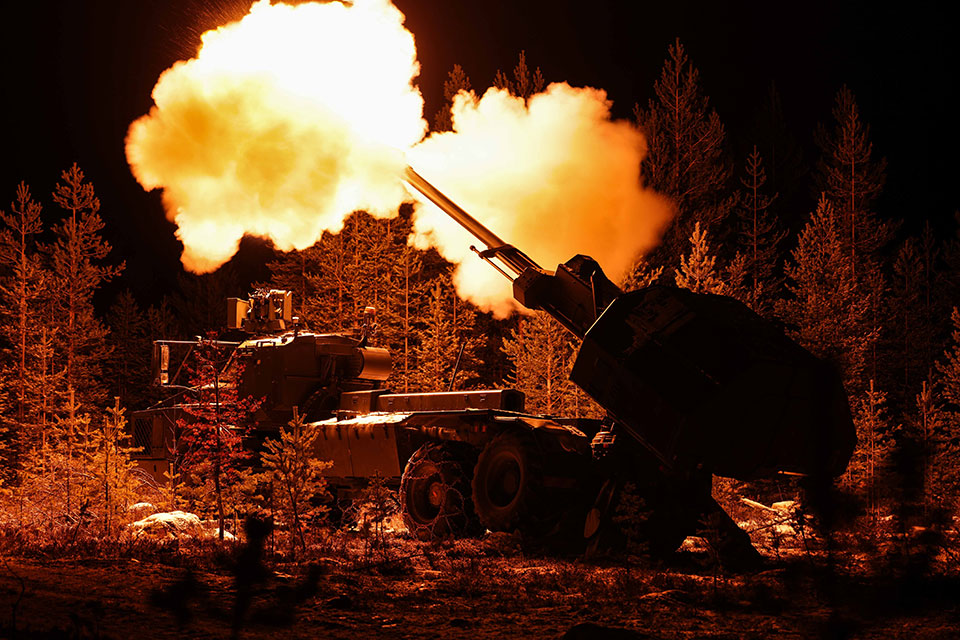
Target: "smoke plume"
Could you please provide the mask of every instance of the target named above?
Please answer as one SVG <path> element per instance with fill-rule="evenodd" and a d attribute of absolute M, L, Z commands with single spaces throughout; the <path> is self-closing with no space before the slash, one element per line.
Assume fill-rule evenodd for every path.
<path fill-rule="evenodd" d="M 273 4 L 259 0 L 242 20 L 205 33 L 197 57 L 176 63 L 160 76 L 152 94 L 155 106 L 129 128 L 125 150 L 134 175 L 146 190 L 162 189 L 165 209 L 184 245 L 183 264 L 193 272 L 212 271 L 231 258 L 244 234 L 268 237 L 282 250 L 307 248 L 325 232 L 339 233 L 348 214 L 361 209 L 381 217 L 393 216 L 409 195 L 400 182 L 407 162 L 499 236 L 519 247 L 548 270 L 579 252 L 594 256 L 613 280 L 626 272 L 633 260 L 654 245 L 671 212 L 667 202 L 640 184 L 639 167 L 646 148 L 642 134 L 631 123 L 611 120 L 609 102 L 604 91 L 556 84 L 526 101 L 491 88 L 479 100 L 472 92 L 458 95 L 452 109 L 454 130 L 424 139 L 423 99 L 413 83 L 419 71 L 413 35 L 403 27 L 404 16 L 387 0 L 355 0 L 351 3 Z M 418 204 L 411 242 L 422 249 L 432 245 L 458 266 L 454 279 L 460 295 L 501 316 L 516 308 L 508 282 L 468 250 L 475 240 L 429 203 Z"/>
<path fill-rule="evenodd" d="M 260 0 L 243 20 L 204 33 L 198 57 L 175 64 L 161 75 L 153 91 L 154 107 L 129 127 L 126 155 L 136 178 L 146 190 L 162 188 L 164 206 L 184 245 L 183 264 L 195 273 L 214 270 L 233 256 L 244 233 L 268 237 L 283 251 L 311 246 L 324 231 L 339 232 L 348 213 L 362 208 L 377 216 L 391 216 L 406 195 L 397 177 L 405 165 L 403 152 L 423 137 L 422 97 L 411 81 L 420 73 L 412 34 L 403 27 L 403 15 L 386 0 L 356 0 L 349 6 L 337 3 L 292 6 Z"/>
<path fill-rule="evenodd" d="M 419 172 L 508 243 L 515 245 L 548 270 L 578 253 L 594 256 L 611 279 L 618 280 L 632 265 L 634 260 L 656 244 L 671 211 L 667 200 L 642 187 L 638 168 L 647 148 L 641 132 L 629 122 L 611 120 L 609 102 L 604 91 L 556 83 L 526 101 L 499 89 L 490 89 L 479 99 L 472 93 L 460 92 L 452 106 L 453 131 L 430 136 L 407 155 Z M 450 261 L 459 264 L 454 278 L 459 294 L 481 307 L 505 316 L 515 306 L 509 282 L 468 250 L 477 241 L 431 203 L 417 208 L 413 238 L 418 247 L 434 246 Z"/>

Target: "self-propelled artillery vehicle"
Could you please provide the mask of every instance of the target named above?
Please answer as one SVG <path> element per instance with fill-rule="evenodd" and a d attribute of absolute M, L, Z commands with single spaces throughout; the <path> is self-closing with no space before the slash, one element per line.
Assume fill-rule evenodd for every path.
<path fill-rule="evenodd" d="M 375 326 L 375 311 L 368 307 L 357 330 L 348 334 L 324 334 L 303 330 L 292 316 L 291 292 L 276 290 L 256 291 L 249 300 L 228 300 L 228 335 L 216 345 L 230 353 L 218 367 L 218 385 L 236 386 L 235 398 L 254 398 L 260 404 L 251 418 L 250 447 L 256 449 L 265 438 L 277 438 L 279 429 L 290 421 L 294 410 L 321 429 L 315 452 L 318 458 L 333 463 L 326 472 L 328 485 L 341 505 L 378 476 L 398 489 L 407 528 L 420 538 L 462 534 L 486 528 L 497 531 L 533 527 L 542 532 L 557 524 L 574 495 L 582 502 L 590 461 L 589 437 L 599 428 L 599 421 L 542 417 L 524 413 L 524 395 L 512 388 L 428 393 L 394 393 L 383 386 L 392 369 L 389 351 L 369 345 Z M 140 465 L 160 482 L 183 451 L 178 451 L 179 432 L 191 419 L 196 390 L 181 383 L 190 364 L 190 353 L 202 341 L 159 341 L 154 345 L 155 381 L 176 392 L 150 409 L 133 413 L 131 422 Z"/>
<path fill-rule="evenodd" d="M 382 387 L 391 370 L 388 352 L 370 345 L 369 320 L 353 335 L 312 333 L 298 328 L 291 317 L 288 292 L 260 292 L 248 301 L 230 300 L 229 326 L 240 334 L 230 362 L 244 364 L 237 384 L 241 395 L 263 399 L 255 417 L 259 437 L 269 437 L 290 419 L 294 407 L 322 428 L 316 455 L 332 462 L 327 481 L 344 497 L 377 475 L 397 485 L 405 522 L 417 537 L 466 534 L 476 530 L 522 531 L 536 537 L 596 546 L 617 535 L 611 516 L 624 486 L 632 485 L 644 503 L 639 529 L 653 553 L 670 553 L 708 517 L 720 532 L 729 558 L 751 559 L 749 539 L 711 498 L 712 474 L 748 480 L 783 472 L 829 479 L 844 471 L 856 440 L 845 392 L 834 370 L 785 336 L 781 330 L 733 299 L 656 285 L 625 293 L 606 277 L 595 260 L 579 254 L 550 272 L 495 235 L 409 167 L 405 181 L 486 245 L 476 253 L 513 281 L 514 298 L 529 309 L 544 310 L 582 341 L 570 378 L 608 413 L 604 422 L 537 416 L 523 412 L 523 394 L 511 389 L 400 394 Z M 178 416 L 183 417 L 183 399 L 132 415 L 137 443 L 144 447 L 142 465 L 156 474 L 171 457 Z M 155 345 L 158 380 L 170 382 L 170 345 Z"/>

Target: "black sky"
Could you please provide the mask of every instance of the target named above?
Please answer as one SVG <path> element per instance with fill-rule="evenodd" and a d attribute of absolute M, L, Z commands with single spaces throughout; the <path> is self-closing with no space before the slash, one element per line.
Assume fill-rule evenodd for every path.
<path fill-rule="evenodd" d="M 844 82 L 854 90 L 878 152 L 889 160 L 888 188 L 880 205 L 881 213 L 906 220 L 909 229 L 928 216 L 948 231 L 951 214 L 960 207 L 958 188 L 957 48 L 943 4 L 925 1 L 883 8 L 881 3 L 812 1 L 797 3 L 751 0 L 744 2 L 639 2 L 544 0 L 486 2 L 396 0 L 417 40 L 428 121 L 439 105 L 443 79 L 453 63 L 462 64 L 476 87 L 487 87 L 497 69 L 511 69 L 523 48 L 531 64 L 541 67 L 547 79 L 606 88 L 618 117 L 630 117 L 634 102 L 647 102 L 670 43 L 679 36 L 701 73 L 701 82 L 735 143 L 744 145 L 758 106 L 772 81 L 781 93 L 785 114 L 793 133 L 811 152 L 812 127 L 828 120 L 835 93 Z M 57 215 L 48 196 L 61 170 L 77 160 L 98 189 L 109 238 L 129 267 L 123 281 L 144 301 L 170 288 L 178 271 L 178 245 L 156 195 L 143 193 L 127 169 L 122 145 L 128 124 L 151 107 L 150 92 L 159 74 L 177 60 L 193 56 L 202 31 L 243 15 L 250 4 L 239 0 L 138 0 L 89 2 L 62 0 L 5 5 L 2 26 L 2 170 L 0 174 L 0 207 L 5 209 L 19 180 L 26 180 L 47 207 L 48 222 Z"/>

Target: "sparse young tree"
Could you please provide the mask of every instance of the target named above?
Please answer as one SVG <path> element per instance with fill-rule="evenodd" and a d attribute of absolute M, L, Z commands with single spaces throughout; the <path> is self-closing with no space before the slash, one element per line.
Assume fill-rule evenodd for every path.
<path fill-rule="evenodd" d="M 875 528 L 878 524 L 881 513 L 881 502 L 884 497 L 882 488 L 887 484 L 881 481 L 891 452 L 894 446 L 894 433 L 900 428 L 891 421 L 888 411 L 886 394 L 876 388 L 872 379 L 868 387 L 858 400 L 854 415 L 854 421 L 857 431 L 858 445 L 843 477 L 843 483 L 854 489 L 863 491 L 867 500 L 868 512 Z"/>
<path fill-rule="evenodd" d="M 317 459 L 313 452 L 313 444 L 320 435 L 322 428 L 316 424 L 305 423 L 295 407 L 289 430 L 280 427 L 279 440 L 267 439 L 260 457 L 266 470 L 266 477 L 271 487 L 271 493 L 292 528 L 292 539 L 299 542 L 302 551 L 307 548 L 303 528 L 303 517 L 308 516 L 317 516 L 326 511 L 323 505 L 313 505 L 313 501 L 326 494 L 326 482 L 323 473 L 332 463 Z"/>
<path fill-rule="evenodd" d="M 725 294 L 727 288 L 724 282 L 720 279 L 716 265 L 717 256 L 712 254 L 707 231 L 701 229 L 699 221 L 694 224 L 694 228 L 689 239 L 690 245 L 690 254 L 680 256 L 680 268 L 675 271 L 675 279 L 678 287 L 689 289 L 695 293 L 702 293 Z"/>
<path fill-rule="evenodd" d="M 653 264 L 667 266 L 668 273 L 673 271 L 697 222 L 702 229 L 718 237 L 723 222 L 733 206 L 733 200 L 726 190 L 732 172 L 732 165 L 725 150 L 726 131 L 718 115 L 701 89 L 699 73 L 690 61 L 679 38 L 670 48 L 661 75 L 653 87 L 656 97 L 649 102 L 647 108 L 635 107 L 635 118 L 647 140 L 648 152 L 640 167 L 645 185 L 670 198 L 676 207 L 676 216 L 666 231 L 660 246 L 648 257 Z"/>

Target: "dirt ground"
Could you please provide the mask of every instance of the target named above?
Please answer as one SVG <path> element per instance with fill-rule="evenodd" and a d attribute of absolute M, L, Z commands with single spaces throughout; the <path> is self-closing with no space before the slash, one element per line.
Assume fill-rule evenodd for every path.
<path fill-rule="evenodd" d="M 669 566 L 655 566 L 630 558 L 592 560 L 553 558 L 526 554 L 509 543 L 474 540 L 438 545 L 397 538 L 385 549 L 336 555 L 316 556 L 310 562 L 261 564 L 235 547 L 232 552 L 173 552 L 139 557 L 71 559 L 0 557 L 0 636 L 15 638 L 183 638 L 461 638 L 920 638 L 960 638 L 960 584 L 947 579 L 896 578 L 864 570 L 846 558 L 831 569 L 822 557 L 769 558 L 761 571 L 737 576 L 720 574 L 704 554 L 680 553 Z"/>

